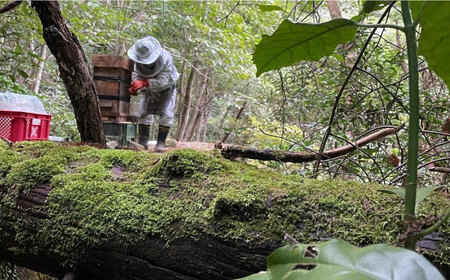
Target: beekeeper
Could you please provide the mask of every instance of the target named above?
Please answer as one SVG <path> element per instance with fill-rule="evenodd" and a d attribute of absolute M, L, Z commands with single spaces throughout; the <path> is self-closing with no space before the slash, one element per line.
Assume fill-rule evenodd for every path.
<path fill-rule="evenodd" d="M 151 36 L 148 36 L 138 40 L 128 51 L 128 57 L 135 62 L 134 70 L 132 74 L 132 82 L 128 92 L 133 95 L 141 94 L 140 107 L 140 116 L 138 120 L 138 143 L 144 146 L 147 151 L 148 148 L 147 143 L 149 139 L 150 127 L 154 120 L 154 115 L 160 115 L 157 141 L 155 152 L 165 152 L 165 142 L 171 127 L 173 124 L 176 95 L 176 85 L 179 75 L 173 63 L 173 59 L 169 52 L 162 48 L 158 40 Z"/>

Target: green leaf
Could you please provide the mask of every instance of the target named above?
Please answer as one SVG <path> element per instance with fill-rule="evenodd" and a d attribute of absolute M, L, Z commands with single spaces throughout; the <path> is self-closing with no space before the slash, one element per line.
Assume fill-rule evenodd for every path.
<path fill-rule="evenodd" d="M 331 55 L 333 56 L 332 57 L 336 58 L 337 60 L 343 63 L 345 62 L 344 57 L 342 55 L 335 53 Z"/>
<path fill-rule="evenodd" d="M 370 13 L 374 11 L 380 10 L 387 6 L 387 2 L 385 1 L 379 1 L 367 0 L 369 1 L 365 1 L 362 9 L 360 13 L 360 15 L 362 14 L 366 14 Z"/>
<path fill-rule="evenodd" d="M 276 250 L 269 256 L 267 269 L 270 277 L 265 279 L 302 280 L 324 279 L 353 280 L 406 279 L 425 280 L 444 280 L 444 278 L 434 266 L 426 259 L 421 255 L 409 250 L 395 247 L 385 244 L 380 244 L 359 248 L 345 241 L 334 239 L 318 245 L 290 245 L 282 247 Z M 316 267 L 310 270 L 304 270 L 294 269 L 299 265 L 315 265 Z M 305 257 L 308 251 L 318 254 L 314 257 Z M 247 278 L 251 280 L 261 278 Z"/>
<path fill-rule="evenodd" d="M 302 60 L 311 60 L 316 61 L 325 56 L 332 54 L 337 45 L 348 42 L 354 38 L 356 33 L 357 28 L 354 21 L 343 19 L 336 19 L 320 24 L 294 23 L 285 19 L 271 36 L 263 35 L 261 41 L 256 47 L 253 56 L 253 61 L 257 68 L 257 76 L 270 70 L 277 70 L 283 67 L 292 65 Z"/>
<path fill-rule="evenodd" d="M 275 5 L 258 5 L 258 6 L 260 10 L 265 12 L 272 11 L 284 11 L 284 9 L 279 6 Z"/>
<path fill-rule="evenodd" d="M 303 244 L 299 244 L 294 246 L 285 246 L 280 248 L 276 250 L 269 256 L 267 260 L 267 264 L 268 272 L 272 279 L 281 279 L 298 264 L 298 260 L 303 256 L 304 252 L 308 245 Z"/>
<path fill-rule="evenodd" d="M 417 209 L 417 205 L 421 202 L 432 192 L 437 189 L 443 187 L 441 186 L 434 186 L 430 187 L 425 187 L 417 188 L 416 195 L 416 207 Z M 383 189 L 378 191 L 385 193 L 395 194 L 405 199 L 405 189 L 399 189 L 391 190 Z"/>
<path fill-rule="evenodd" d="M 24 79 L 28 78 L 28 74 L 24 71 L 21 69 L 17 69 L 18 73 L 24 78 L 26 78 Z"/>
<path fill-rule="evenodd" d="M 417 18 L 422 28 L 421 34 L 419 40 L 419 45 L 418 52 L 426 58 L 429 68 L 437 73 L 444 81 L 450 89 L 450 63 L 448 63 L 448 57 L 450 57 L 450 28 L 447 27 L 450 26 L 450 2 L 446 1 L 428 1 L 423 4 L 423 1 L 414 1 L 410 3 L 414 18 Z"/>

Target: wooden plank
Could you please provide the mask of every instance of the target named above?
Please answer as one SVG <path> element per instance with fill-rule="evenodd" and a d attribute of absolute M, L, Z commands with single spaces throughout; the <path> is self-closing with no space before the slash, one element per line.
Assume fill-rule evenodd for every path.
<path fill-rule="evenodd" d="M 117 68 L 121 68 L 125 69 L 129 71 L 132 71 L 134 66 L 134 62 L 126 57 L 113 55 L 95 54 L 97 55 L 93 55 L 92 60 L 92 64 L 96 67 L 106 67 Z"/>
<path fill-rule="evenodd" d="M 115 81 L 105 81 L 97 80 L 96 79 L 95 84 L 97 90 L 97 94 L 100 95 L 110 95 L 117 96 L 120 94 L 119 87 L 119 83 Z"/>
<path fill-rule="evenodd" d="M 100 110 L 101 112 L 101 116 L 116 116 L 118 113 L 118 101 L 101 100 L 100 98 L 99 103 Z"/>
<path fill-rule="evenodd" d="M 120 101 L 118 105 L 119 107 L 119 115 L 122 116 L 126 116 L 126 118 L 129 114 L 129 102 L 121 101 Z"/>

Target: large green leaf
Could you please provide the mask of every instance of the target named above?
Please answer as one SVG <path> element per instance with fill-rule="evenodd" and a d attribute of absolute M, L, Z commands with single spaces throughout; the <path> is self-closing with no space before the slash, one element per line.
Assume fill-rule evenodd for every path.
<path fill-rule="evenodd" d="M 279 6 L 275 5 L 258 5 L 259 9 L 265 12 L 272 11 L 284 11 L 284 9 Z"/>
<path fill-rule="evenodd" d="M 320 24 L 294 23 L 285 19 L 271 36 L 263 35 L 261 41 L 256 47 L 253 56 L 253 61 L 257 67 L 257 76 L 270 70 L 277 70 L 285 66 L 289 66 L 302 60 L 311 60 L 315 61 L 325 56 L 332 54 L 337 45 L 347 42 L 353 39 L 356 33 L 357 28 L 355 22 L 347 19 L 336 19 Z"/>
<path fill-rule="evenodd" d="M 378 1 L 369 0 L 365 1 L 362 9 L 360 13 L 361 14 L 367 14 L 372 12 L 373 11 L 380 10 L 384 8 L 388 5 L 389 2 L 387 1 Z"/>
<path fill-rule="evenodd" d="M 448 60 L 450 56 L 450 1 L 426 1 L 424 4 L 423 1 L 414 1 L 410 3 L 414 18 L 417 18 L 422 28 L 419 40 L 419 54 L 423 55 L 426 58 L 429 68 L 437 73 L 444 81 L 450 89 L 450 64 Z"/>
<path fill-rule="evenodd" d="M 411 279 L 420 280 L 444 280 L 444 278 L 434 266 L 422 256 L 410 250 L 399 248 L 384 244 L 373 245 L 361 248 L 354 246 L 347 242 L 340 240 L 332 240 L 318 245 L 290 245 L 282 247 L 274 251 L 268 258 L 267 274 L 263 274 L 251 275 L 261 277 L 269 275 L 269 278 L 242 278 L 246 280 L 261 280 L 265 279 L 278 280 L 317 280 L 322 279 L 355 280 L 399 280 L 403 279 L 407 280 Z M 296 269 L 298 265 L 315 265 L 316 267 L 310 270 Z M 307 250 L 315 252 L 316 257 L 305 257 Z"/>
<path fill-rule="evenodd" d="M 443 186 L 433 186 L 429 187 L 425 187 L 417 188 L 416 193 L 416 209 L 418 204 L 424 200 L 431 192 L 442 187 Z M 405 189 L 397 189 L 391 190 L 383 189 L 378 191 L 393 194 L 395 194 L 405 199 Z"/>

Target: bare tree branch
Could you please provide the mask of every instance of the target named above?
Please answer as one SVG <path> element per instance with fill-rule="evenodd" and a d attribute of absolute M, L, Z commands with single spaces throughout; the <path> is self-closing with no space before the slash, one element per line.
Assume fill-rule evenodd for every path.
<path fill-rule="evenodd" d="M 450 173 L 450 168 L 446 167 L 442 167 L 434 166 L 435 167 L 431 167 L 429 170 L 434 172 L 445 173 Z"/>
<path fill-rule="evenodd" d="M 226 158 L 235 158 L 239 157 L 256 159 L 261 160 L 274 160 L 282 162 L 292 162 L 297 163 L 308 162 L 320 159 L 328 159 L 338 157 L 354 151 L 358 148 L 382 138 L 395 133 L 402 129 L 404 125 L 394 128 L 387 128 L 365 137 L 351 144 L 338 148 L 326 151 L 320 154 L 315 153 L 295 152 L 275 151 L 277 150 L 249 148 L 233 145 L 224 145 L 221 149 L 221 154 Z"/>
<path fill-rule="evenodd" d="M 7 4 L 0 8 L 0 14 L 7 12 L 15 8 L 21 4 L 22 2 L 22 0 L 16 0 L 18 1 L 13 1 Z"/>

